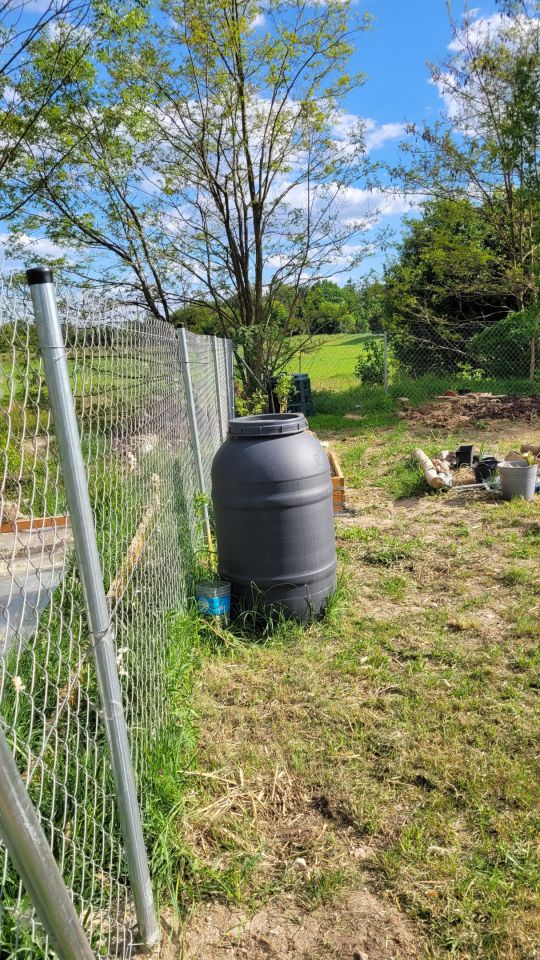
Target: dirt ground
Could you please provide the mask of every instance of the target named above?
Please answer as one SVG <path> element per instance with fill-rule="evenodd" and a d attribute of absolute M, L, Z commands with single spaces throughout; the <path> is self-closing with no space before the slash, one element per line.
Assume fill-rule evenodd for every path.
<path fill-rule="evenodd" d="M 252 914 L 220 904 L 201 906 L 196 909 L 183 934 L 174 933 L 166 923 L 160 960 L 279 960 L 315 960 L 319 958 L 335 958 L 339 960 L 416 960 L 419 956 L 412 929 L 399 912 L 367 891 L 354 891 L 338 898 L 335 903 L 308 912 L 291 897 L 278 900 Z"/>
<path fill-rule="evenodd" d="M 199 765 L 178 829 L 201 863 L 228 878 L 241 861 L 251 863 L 249 878 L 233 884 L 226 895 L 195 900 L 183 926 L 166 916 L 159 960 L 438 960 L 539 960 L 540 904 L 535 892 L 540 873 L 537 825 L 540 812 L 537 766 L 540 501 L 505 503 L 485 490 L 434 494 L 422 487 L 412 496 L 393 495 L 386 481 L 419 442 L 444 445 L 453 424 L 434 430 L 427 407 L 397 442 L 395 433 L 333 438 L 348 477 L 359 464 L 358 483 L 347 488 L 348 512 L 338 519 L 337 540 L 348 599 L 341 614 L 273 646 L 242 644 L 206 662 L 195 705 L 200 722 Z M 481 430 L 482 443 L 502 453 L 525 442 L 540 443 L 540 419 L 526 418 L 485 422 Z"/>
<path fill-rule="evenodd" d="M 508 396 L 497 398 L 470 395 L 437 400 L 415 409 L 405 409 L 402 416 L 413 429 L 419 425 L 430 428 L 452 430 L 480 423 L 485 426 L 501 420 L 517 422 L 521 425 L 531 423 L 540 416 L 540 397 Z"/>

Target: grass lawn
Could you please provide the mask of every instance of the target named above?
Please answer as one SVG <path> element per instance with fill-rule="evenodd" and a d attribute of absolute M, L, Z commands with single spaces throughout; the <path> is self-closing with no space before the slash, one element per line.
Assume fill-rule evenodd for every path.
<path fill-rule="evenodd" d="M 405 394 L 416 404 L 449 388 L 466 387 L 498 393 L 513 393 L 524 394 L 535 392 L 535 387 L 527 380 L 497 380 L 487 377 L 470 381 L 465 374 L 450 374 L 446 376 L 426 374 L 416 379 L 398 371 L 391 380 L 387 399 L 381 389 L 363 388 L 354 370 L 363 345 L 370 341 L 364 334 L 334 334 L 314 337 L 307 351 L 300 352 L 293 357 L 289 365 L 289 372 L 308 372 L 313 390 L 317 392 L 317 412 L 336 417 L 352 411 L 358 404 L 362 405 L 364 413 L 381 417 L 389 422 L 395 419 L 395 398 Z M 314 422 L 314 426 L 322 426 L 323 422 L 318 417 Z M 334 426 L 346 427 L 346 424 L 334 421 Z"/>
<path fill-rule="evenodd" d="M 290 372 L 301 372 L 309 374 L 312 386 L 317 389 L 341 390 L 358 385 L 358 379 L 355 374 L 355 367 L 363 345 L 372 338 L 359 334 L 334 334 L 314 337 L 308 348 L 300 352 L 293 357 L 288 366 Z M 298 343 L 302 342 L 303 338 L 297 337 Z"/>
<path fill-rule="evenodd" d="M 531 959 L 540 956 L 540 813 L 538 616 L 540 591 L 540 498 L 531 504 L 426 492 L 407 456 L 418 443 L 433 451 L 468 439 L 400 421 L 390 401 L 347 390 L 334 397 L 316 396 L 321 413 L 311 421 L 319 436 L 332 438 L 345 470 L 351 511 L 337 523 L 341 586 L 328 620 L 303 629 L 287 624 L 260 643 L 232 631 L 218 635 L 201 625 L 190 655 L 196 661 L 189 694 L 182 687 L 183 727 L 190 727 L 198 749 L 171 759 L 170 785 L 178 800 L 166 827 L 170 876 L 176 879 L 185 925 L 162 950 L 163 958 L 338 958 L 344 960 L 428 957 Z M 540 421 L 531 423 L 501 422 L 480 426 L 476 440 L 502 452 L 524 440 L 540 441 Z"/>

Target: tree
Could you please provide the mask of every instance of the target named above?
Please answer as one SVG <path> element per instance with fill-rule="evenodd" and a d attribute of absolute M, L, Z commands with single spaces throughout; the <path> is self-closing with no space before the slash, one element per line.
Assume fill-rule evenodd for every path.
<path fill-rule="evenodd" d="M 171 321 L 175 326 L 182 327 L 199 334 L 210 335 L 214 335 L 219 332 L 219 325 L 217 316 L 211 305 L 206 306 L 198 305 L 191 305 L 179 309 L 173 312 L 171 316 Z"/>
<path fill-rule="evenodd" d="M 407 218 L 396 260 L 387 266 L 384 279 L 385 325 L 392 333 L 397 357 L 417 372 L 455 370 L 458 364 L 467 360 L 467 341 L 485 327 L 506 316 L 509 311 L 518 309 L 519 303 L 514 291 L 508 291 L 508 275 L 511 265 L 497 235 L 490 226 L 480 205 L 474 204 L 467 198 L 434 200 L 425 203 L 420 217 Z"/>
<path fill-rule="evenodd" d="M 356 312 L 357 320 L 356 330 L 368 330 L 380 334 L 386 330 L 388 317 L 387 300 L 385 284 L 381 280 L 368 275 L 361 283 L 356 293 L 358 305 Z"/>
<path fill-rule="evenodd" d="M 540 198 L 539 154 L 540 134 L 540 25 L 537 3 L 522 0 L 502 4 L 499 19 L 486 22 L 475 20 L 476 13 L 467 13 L 462 23 L 454 24 L 453 55 L 441 65 L 431 65 L 431 75 L 446 103 L 446 114 L 442 120 L 419 129 L 414 124 L 409 127 L 408 162 L 395 172 L 407 188 L 434 200 L 469 204 L 476 222 L 483 224 L 489 245 L 487 251 L 497 248 L 501 255 L 500 271 L 489 271 L 496 288 L 485 289 L 486 269 L 480 270 L 476 293 L 499 297 L 502 285 L 514 310 L 538 312 L 538 266 Z M 530 340 L 530 377 L 535 373 L 536 339 Z M 448 290 L 458 291 L 463 278 L 458 275 L 455 284 Z"/>
<path fill-rule="evenodd" d="M 10 180 L 21 154 L 31 142 L 40 136 L 40 126 L 44 111 L 69 81 L 74 63 L 66 53 L 70 50 L 73 35 L 86 36 L 86 50 L 90 41 L 85 33 L 89 18 L 89 0 L 46 0 L 42 5 L 23 0 L 0 0 L 0 186 L 1 190 L 0 219 L 11 215 L 33 196 L 33 191 L 20 182 L 15 203 L 11 199 Z M 25 96 L 25 77 L 30 62 L 37 51 L 39 38 L 56 35 L 55 55 L 43 63 L 39 95 L 28 102 Z M 49 157 L 49 168 L 63 160 L 62 156 Z"/>
<path fill-rule="evenodd" d="M 466 346 L 467 352 L 476 366 L 493 376 L 514 379 L 525 378 L 530 371 L 530 341 L 539 338 L 540 334 L 538 316 L 536 312 L 523 311 L 518 313 L 509 313 L 499 321 L 486 327 L 470 339 Z"/>
<path fill-rule="evenodd" d="M 322 280 L 311 285 L 302 298 L 299 307 L 303 328 L 311 333 L 330 334 L 334 333 L 349 332 L 366 329 L 358 293 L 353 283 L 349 281 L 342 287 L 330 280 Z"/>
<path fill-rule="evenodd" d="M 361 126 L 342 134 L 338 123 L 343 96 L 363 79 L 346 73 L 354 36 L 368 24 L 356 18 L 349 1 L 333 0 L 316 6 L 272 0 L 260 6 L 250 0 L 164 0 L 159 7 L 111 14 L 94 49 L 93 63 L 87 62 L 76 89 L 69 89 L 62 104 L 46 111 L 46 136 L 32 148 L 25 175 L 30 177 L 38 199 L 30 222 L 41 227 L 51 239 L 96 253 L 95 263 L 81 270 L 82 278 L 122 281 L 133 298 L 168 320 L 180 305 L 213 307 L 222 333 L 234 337 L 239 354 L 248 362 L 243 368 L 247 387 L 261 384 L 287 364 L 288 335 L 297 328 L 299 303 L 308 285 L 357 265 L 365 249 L 356 237 L 365 224 L 347 218 L 348 189 L 361 176 L 365 159 Z M 48 155 L 62 155 L 75 144 L 57 170 L 43 177 Z M 38 95 L 42 81 L 42 70 L 36 59 L 33 80 Z"/>

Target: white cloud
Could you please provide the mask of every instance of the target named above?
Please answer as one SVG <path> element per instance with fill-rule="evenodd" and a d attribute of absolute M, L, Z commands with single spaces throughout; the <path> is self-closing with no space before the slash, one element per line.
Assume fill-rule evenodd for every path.
<path fill-rule="evenodd" d="M 21 102 L 21 98 L 17 91 L 13 87 L 8 85 L 4 88 L 3 92 L 3 96 L 4 100 L 8 106 L 15 105 Z"/>
<path fill-rule="evenodd" d="M 409 213 L 418 208 L 422 198 L 418 195 L 401 193 L 396 191 L 386 191 L 379 189 L 370 190 L 348 186 L 342 193 L 346 215 L 345 223 L 352 224 L 367 218 L 369 226 L 373 226 L 373 217 L 379 221 L 382 217 Z"/>
<path fill-rule="evenodd" d="M 470 47 L 473 51 L 477 48 L 501 37 L 511 46 L 515 43 L 518 36 L 528 35 L 532 37 L 539 32 L 540 22 L 537 18 L 530 18 L 525 15 L 519 15 L 512 17 L 499 13 L 494 13 L 488 16 L 479 16 L 479 9 L 473 9 L 464 17 L 461 27 L 448 45 L 448 49 L 453 53 L 460 54 Z"/>
<path fill-rule="evenodd" d="M 387 141 L 401 137 L 405 131 L 405 124 L 392 122 L 382 124 L 371 118 L 367 118 L 351 113 L 342 113 L 335 118 L 332 124 L 332 135 L 341 145 L 356 134 L 362 132 L 365 139 L 366 152 L 370 152 L 383 146 Z"/>
<path fill-rule="evenodd" d="M 262 12 L 258 12 L 249 24 L 249 29 L 252 30 L 262 27 L 266 24 L 266 20 L 264 15 Z"/>
<path fill-rule="evenodd" d="M 489 16 L 480 16 L 477 8 L 468 12 L 447 48 L 453 54 L 458 69 L 476 56 L 478 51 L 487 45 L 500 41 L 510 48 L 521 43 L 536 45 L 539 37 L 540 23 L 538 19 L 530 19 L 525 16 L 510 17 L 497 12 Z M 467 97 L 462 96 L 462 89 L 455 93 L 460 81 L 453 73 L 440 68 L 428 82 L 436 87 L 440 98 L 443 102 L 446 116 L 451 121 L 459 120 L 461 129 L 475 135 L 481 129 L 483 116 L 487 109 L 482 85 L 473 74 L 467 85 Z"/>
<path fill-rule="evenodd" d="M 368 152 L 377 149 L 382 146 L 389 140 L 400 138 L 405 134 L 405 125 L 401 123 L 386 123 L 379 126 L 375 121 L 369 120 L 365 120 L 366 134 L 366 148 Z"/>
<path fill-rule="evenodd" d="M 19 260 L 22 256 L 26 259 L 32 255 L 41 258 L 48 258 L 55 259 L 66 255 L 69 251 L 64 247 L 62 247 L 45 237 L 29 236 L 25 234 L 16 235 L 7 233 L 0 233 L 0 247 L 4 252 L 8 252 L 13 259 L 14 253 Z"/>
<path fill-rule="evenodd" d="M 55 14 L 61 13 L 69 7 L 70 0 L 24 0 L 23 4 L 25 12 L 34 12 L 40 14 L 48 13 Z"/>
<path fill-rule="evenodd" d="M 446 115 L 450 120 L 454 119 L 461 113 L 459 101 L 454 95 L 452 91 L 451 79 L 451 75 L 442 71 L 436 78 L 429 78 L 428 83 L 436 87 L 440 99 L 443 101 Z"/>
<path fill-rule="evenodd" d="M 448 49 L 453 52 L 461 52 L 466 48 L 467 42 L 475 46 L 498 35 L 503 27 L 509 24 L 511 19 L 500 13 L 495 13 L 490 16 L 473 19 L 469 19 L 468 23 L 458 32 L 448 46 Z M 472 18 L 479 12 L 476 10 L 469 11 L 469 17 Z"/>
<path fill-rule="evenodd" d="M 359 115 L 350 113 L 339 113 L 334 119 L 332 123 L 332 135 L 338 140 L 344 140 L 349 138 L 362 121 Z"/>
<path fill-rule="evenodd" d="M 346 267 L 358 258 L 358 256 L 366 252 L 366 243 L 344 243 L 339 249 L 334 251 L 325 262 L 325 266 L 331 265 L 335 267 Z M 285 267 L 290 263 L 290 257 L 286 254 L 274 254 L 266 259 L 266 265 L 278 269 Z M 307 279 L 309 274 L 305 274 Z"/>
<path fill-rule="evenodd" d="M 83 24 L 77 24 L 73 23 L 68 19 L 60 19 L 56 18 L 47 24 L 47 30 L 51 40 L 54 41 L 64 38 L 70 38 L 71 40 L 84 41 L 88 42 L 92 39 L 93 33 L 91 28 Z"/>
<path fill-rule="evenodd" d="M 384 217 L 409 213 L 417 210 L 424 198 L 419 194 L 408 194 L 392 190 L 375 189 L 371 190 L 354 186 L 342 187 L 338 194 L 337 201 L 341 207 L 341 221 L 348 226 L 358 225 L 358 229 L 370 229 Z M 286 200 L 293 208 L 306 209 L 310 203 L 317 208 L 316 194 L 312 189 L 309 194 L 307 184 L 302 183 L 292 187 L 287 196 Z M 282 182 L 279 187 L 283 188 L 287 186 L 286 182 Z M 325 189 L 331 189 L 331 185 L 326 185 Z M 325 202 L 321 192 L 321 203 Z"/>

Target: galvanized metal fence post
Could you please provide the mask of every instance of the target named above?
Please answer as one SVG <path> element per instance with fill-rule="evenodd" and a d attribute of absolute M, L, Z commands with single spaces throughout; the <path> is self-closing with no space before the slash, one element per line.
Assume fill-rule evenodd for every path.
<path fill-rule="evenodd" d="M 181 363 L 186 391 L 187 410 L 197 477 L 200 493 L 204 497 L 202 507 L 203 519 L 208 545 L 211 553 L 213 549 L 208 507 L 206 500 L 207 495 L 202 458 L 191 372 L 186 332 L 185 327 L 180 327 L 178 333 Z"/>
<path fill-rule="evenodd" d="M 217 337 L 214 335 L 211 340 L 212 344 L 213 361 L 217 403 L 219 422 L 220 439 L 223 442 L 225 438 L 225 434 L 223 422 L 223 409 L 220 385 L 218 348 L 220 342 Z"/>
<path fill-rule="evenodd" d="M 384 341 L 384 390 L 385 396 L 388 395 L 388 338 L 386 330 L 383 335 Z"/>
<path fill-rule="evenodd" d="M 36 812 L 29 797 L 3 731 L 0 726 L 0 833 L 5 845 L 60 960 L 94 960 L 94 955 L 76 912 L 70 895 L 65 885 Z"/>
<path fill-rule="evenodd" d="M 235 396 L 234 373 L 234 352 L 231 341 L 228 341 L 226 347 L 226 356 L 225 360 L 227 373 L 228 391 L 228 407 L 229 419 L 234 418 L 235 414 Z"/>
<path fill-rule="evenodd" d="M 114 638 L 106 597 L 73 398 L 70 383 L 66 354 L 56 304 L 52 271 L 41 266 L 25 271 L 31 292 L 45 375 L 53 417 L 79 568 L 84 591 L 100 697 L 109 745 L 121 828 L 140 935 L 143 944 L 149 946 L 159 941 L 160 931 L 154 906 L 147 854 L 145 847 L 117 666 Z"/>

